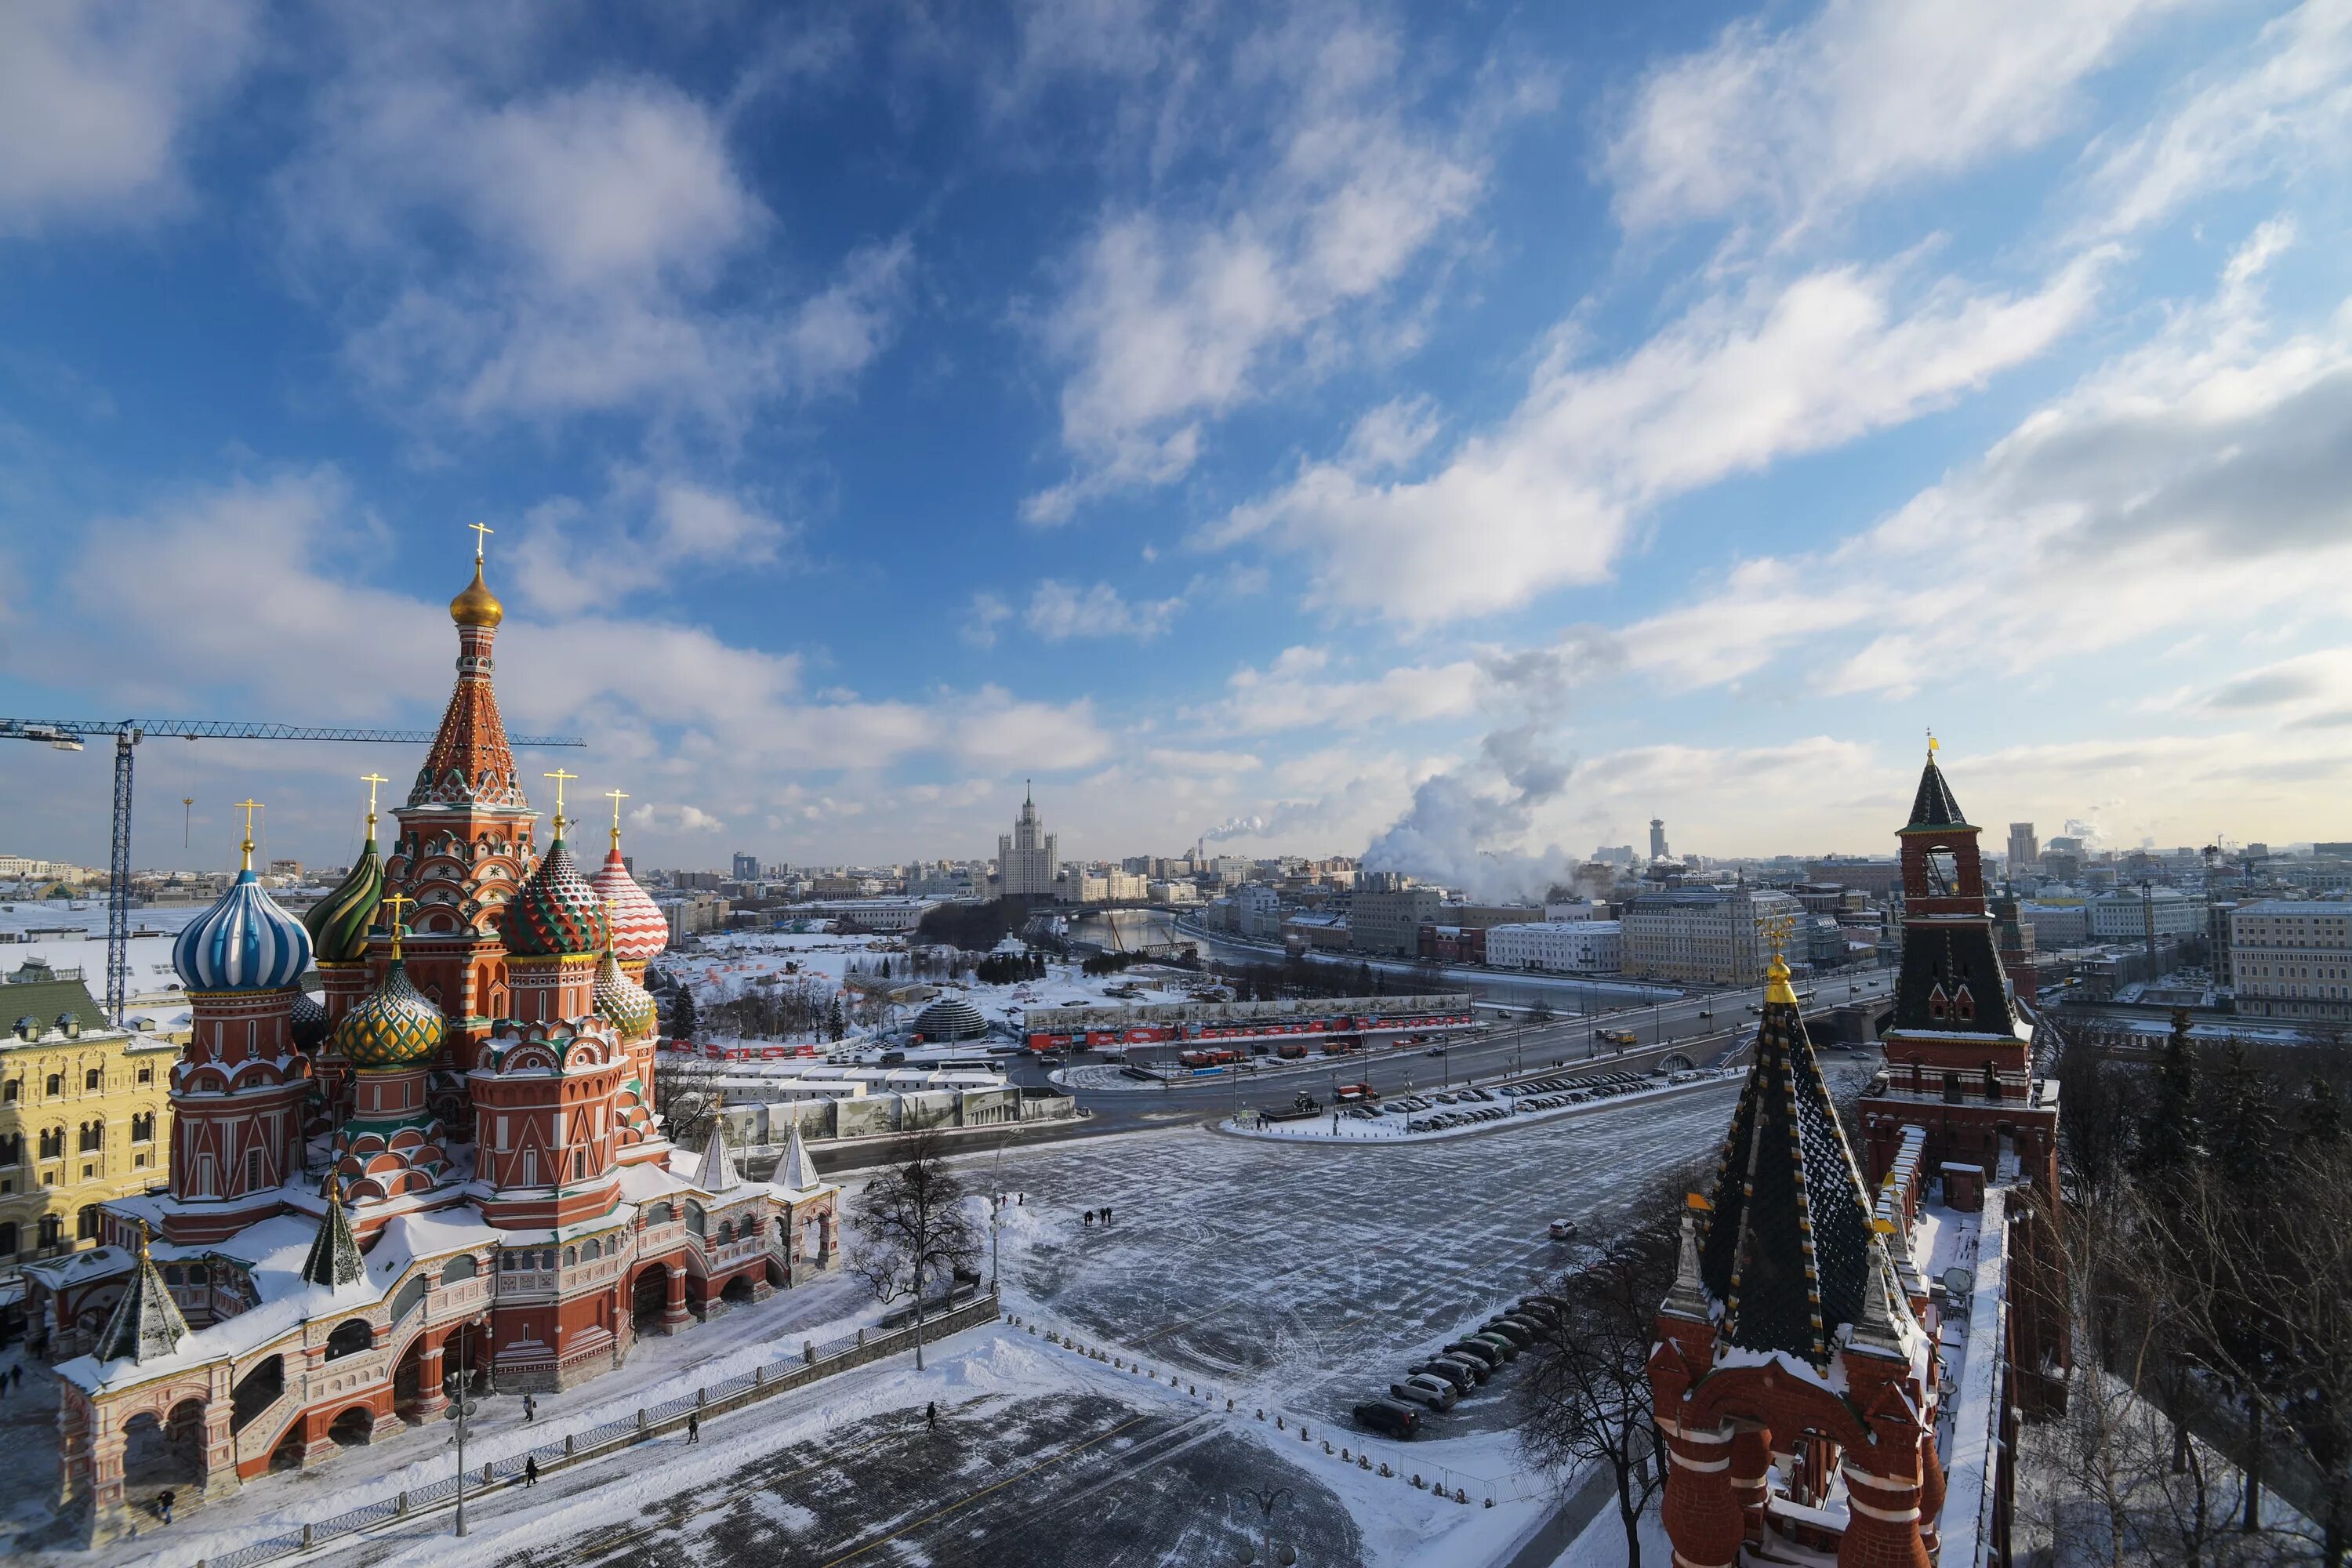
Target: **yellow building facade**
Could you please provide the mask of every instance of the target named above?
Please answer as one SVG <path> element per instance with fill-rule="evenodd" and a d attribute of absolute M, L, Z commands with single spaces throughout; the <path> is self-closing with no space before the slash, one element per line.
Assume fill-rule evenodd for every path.
<path fill-rule="evenodd" d="M 0 985 L 0 1311 L 12 1305 L 18 1266 L 96 1244 L 100 1204 L 140 1193 L 164 1179 L 171 1132 L 170 1078 L 179 1049 L 170 1040 L 110 1026 L 81 980 L 29 979 Z"/>

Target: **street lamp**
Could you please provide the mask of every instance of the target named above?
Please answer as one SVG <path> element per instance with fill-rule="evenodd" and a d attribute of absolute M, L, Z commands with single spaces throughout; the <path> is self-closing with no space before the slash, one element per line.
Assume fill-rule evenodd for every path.
<path fill-rule="evenodd" d="M 1256 1563 L 1262 1551 L 1265 1561 L 1281 1568 L 1289 1568 L 1298 1561 L 1295 1549 L 1286 1543 L 1276 1549 L 1272 1542 L 1271 1521 L 1275 1510 L 1290 1497 L 1289 1488 L 1285 1487 L 1269 1490 L 1248 1489 L 1244 1494 L 1256 1504 L 1261 1513 L 1259 1531 L 1261 1544 L 1256 1549 L 1245 1539 L 1235 1551 L 1235 1561 L 1245 1566 Z"/>
<path fill-rule="evenodd" d="M 461 1336 L 457 1397 L 452 1407 L 451 1417 L 456 1423 L 457 1479 L 455 1533 L 461 1538 L 468 1534 L 465 1510 L 467 1474 L 465 1449 L 467 1417 L 473 1408 L 470 1368 L 465 1354 L 472 1349 L 473 1334 L 469 1331 Z M 485 1327 L 486 1320 L 478 1316 L 464 1326 L 469 1331 Z"/>

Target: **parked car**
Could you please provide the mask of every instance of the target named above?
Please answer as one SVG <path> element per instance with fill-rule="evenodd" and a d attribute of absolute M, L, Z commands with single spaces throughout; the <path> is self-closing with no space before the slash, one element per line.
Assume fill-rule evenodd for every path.
<path fill-rule="evenodd" d="M 1454 1365 L 1468 1373 L 1476 1384 L 1482 1384 L 1489 1379 L 1494 1369 L 1487 1362 L 1466 1352 L 1441 1352 L 1431 1360 Z"/>
<path fill-rule="evenodd" d="M 1475 1385 L 1476 1378 L 1465 1363 L 1441 1356 L 1418 1364 L 1411 1369 L 1412 1375 L 1436 1377 L 1452 1385 L 1458 1394 L 1467 1393 Z"/>
<path fill-rule="evenodd" d="M 1534 1332 L 1526 1325 L 1507 1318 L 1498 1317 L 1482 1325 L 1480 1332 L 1498 1335 L 1510 1341 L 1517 1348 L 1524 1350 L 1535 1338 Z"/>
<path fill-rule="evenodd" d="M 1447 1344 L 1441 1353 L 1463 1355 L 1478 1361 L 1486 1366 L 1490 1373 L 1500 1368 L 1508 1358 L 1502 1343 L 1467 1337 Z"/>
<path fill-rule="evenodd" d="M 1522 1300 L 1512 1315 L 1527 1318 L 1544 1326 L 1547 1331 L 1557 1327 L 1562 1320 L 1560 1312 L 1548 1302 L 1538 1299 L 1529 1298 Z"/>
<path fill-rule="evenodd" d="M 1425 1404 L 1441 1413 L 1451 1410 L 1459 1398 L 1459 1393 L 1450 1382 L 1433 1375 L 1415 1373 L 1391 1385 L 1391 1396 Z"/>
<path fill-rule="evenodd" d="M 1408 1440 L 1418 1435 L 1422 1423 L 1422 1411 L 1413 1405 L 1390 1398 L 1381 1398 L 1355 1405 L 1351 1415 L 1358 1425 L 1367 1430 L 1397 1439 Z"/>
<path fill-rule="evenodd" d="M 1552 1220 L 1548 1228 L 1550 1238 L 1554 1240 L 1574 1240 L 1580 1233 L 1580 1228 L 1576 1222 L 1564 1218 Z"/>
<path fill-rule="evenodd" d="M 1517 1342 L 1506 1336 L 1485 1328 L 1467 1337 L 1470 1342 L 1488 1344 L 1497 1351 L 1504 1362 L 1515 1361 L 1522 1348 Z"/>

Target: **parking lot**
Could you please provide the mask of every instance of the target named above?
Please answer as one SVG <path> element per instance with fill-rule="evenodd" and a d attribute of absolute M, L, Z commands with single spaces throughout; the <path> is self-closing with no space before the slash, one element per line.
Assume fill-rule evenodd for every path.
<path fill-rule="evenodd" d="M 1023 1234 L 1003 1255 L 1008 1295 L 1089 1334 L 1260 1394 L 1269 1403 L 1336 1422 L 1415 1362 L 1531 1289 L 1568 1256 L 1547 1230 L 1556 1217 L 1603 1223 L 1662 1170 L 1716 1150 L 1736 1084 L 1556 1121 L 1506 1125 L 1472 1139 L 1314 1147 L 1223 1137 L 1194 1127 L 1005 1152 L 998 1181 L 1025 1196 Z M 1442 1419 L 1448 1431 L 1492 1430 L 1505 1422 L 1498 1379 Z M 992 1161 L 966 1162 L 966 1179 L 988 1186 Z M 1108 1227 L 1081 1225 L 1082 1210 L 1110 1207 Z"/>

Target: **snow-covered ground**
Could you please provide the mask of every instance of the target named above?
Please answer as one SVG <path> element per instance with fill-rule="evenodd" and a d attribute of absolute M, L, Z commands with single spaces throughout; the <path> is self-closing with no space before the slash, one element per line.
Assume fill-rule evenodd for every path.
<path fill-rule="evenodd" d="M 0 940 L 0 974 L 13 973 L 27 961 L 38 959 L 62 973 L 79 969 L 93 998 L 103 1002 L 106 984 L 106 906 L 101 900 L 19 900 L 0 902 L 0 932 L 17 940 Z M 130 970 L 130 1015 L 151 1019 L 156 1030 L 167 1033 L 185 1026 L 189 1016 L 171 960 L 173 942 L 181 930 L 207 906 L 178 906 L 132 909 L 129 927 L 133 933 L 125 946 Z M 26 936 L 37 929 L 46 934 Z"/>

